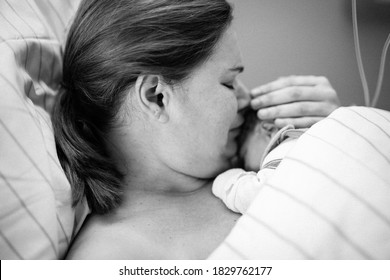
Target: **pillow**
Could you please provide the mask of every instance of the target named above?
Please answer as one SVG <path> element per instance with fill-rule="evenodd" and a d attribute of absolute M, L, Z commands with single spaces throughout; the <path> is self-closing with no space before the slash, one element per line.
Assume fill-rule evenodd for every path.
<path fill-rule="evenodd" d="M 79 4 L 79 0 L 49 0 L 31 0 L 25 1 L 8 0 L 0 2 L 0 90 L 1 94 L 0 111 L 0 259 L 58 259 L 64 257 L 71 241 L 79 229 L 88 212 L 88 208 L 85 202 L 72 209 L 70 186 L 58 161 L 50 118 L 50 111 L 59 86 L 62 68 L 62 52 L 61 47 L 65 38 L 65 31 Z"/>
<path fill-rule="evenodd" d="M 338 108 L 328 117 L 316 124 L 300 137 L 258 194 L 246 213 L 238 221 L 227 238 L 211 255 L 209 259 L 390 259 L 390 112 L 372 108 L 360 107 Z"/>

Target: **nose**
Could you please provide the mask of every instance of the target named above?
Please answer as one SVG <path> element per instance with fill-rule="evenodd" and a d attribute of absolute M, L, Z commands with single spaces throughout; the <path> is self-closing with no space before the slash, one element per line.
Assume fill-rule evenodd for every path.
<path fill-rule="evenodd" d="M 238 104 L 238 110 L 239 112 L 248 107 L 250 103 L 251 99 L 249 92 L 249 91 L 246 87 L 240 80 L 236 80 L 234 88 L 235 88 L 235 92 Z"/>

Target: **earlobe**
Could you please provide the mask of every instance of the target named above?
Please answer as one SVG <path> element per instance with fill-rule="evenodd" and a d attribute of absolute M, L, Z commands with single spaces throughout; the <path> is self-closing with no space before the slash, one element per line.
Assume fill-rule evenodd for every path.
<path fill-rule="evenodd" d="M 163 83 L 162 78 L 157 75 L 142 75 L 137 78 L 135 86 L 135 92 L 137 96 L 141 110 L 150 118 L 152 118 L 160 122 L 165 122 L 169 119 L 167 112 L 166 107 L 168 103 L 169 95 L 169 91 L 168 86 Z"/>
<path fill-rule="evenodd" d="M 154 113 L 156 119 L 161 122 L 166 123 L 164 122 L 168 121 L 168 115 L 164 109 L 164 111 L 162 110 L 156 109 Z"/>

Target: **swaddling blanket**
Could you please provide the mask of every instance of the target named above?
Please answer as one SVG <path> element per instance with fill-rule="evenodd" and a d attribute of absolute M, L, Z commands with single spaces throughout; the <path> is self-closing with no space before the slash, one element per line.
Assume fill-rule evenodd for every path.
<path fill-rule="evenodd" d="M 315 125 L 299 138 L 294 148 L 290 150 L 273 175 L 266 183 L 247 211 L 239 220 L 223 243 L 210 255 L 209 259 L 390 259 L 390 112 L 377 109 L 361 107 L 348 107 L 338 109 L 325 119 Z"/>

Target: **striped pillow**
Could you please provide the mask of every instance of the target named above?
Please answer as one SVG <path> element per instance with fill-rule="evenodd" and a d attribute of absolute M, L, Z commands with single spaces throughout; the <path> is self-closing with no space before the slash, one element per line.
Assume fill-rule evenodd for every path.
<path fill-rule="evenodd" d="M 0 89 L 1 93 L 0 112 L 0 259 L 54 259 L 63 258 L 72 239 L 83 222 L 88 210 L 85 204 L 72 209 L 70 186 L 57 159 L 53 134 L 49 114 L 58 89 L 62 71 L 61 46 L 65 37 L 65 31 L 79 4 L 79 0 L 28 0 L 24 1 L 12 0 L 0 1 Z"/>

